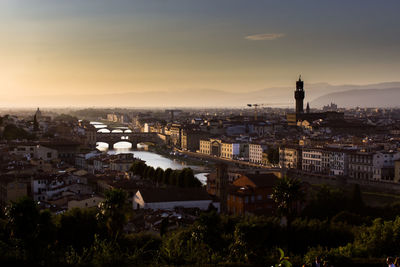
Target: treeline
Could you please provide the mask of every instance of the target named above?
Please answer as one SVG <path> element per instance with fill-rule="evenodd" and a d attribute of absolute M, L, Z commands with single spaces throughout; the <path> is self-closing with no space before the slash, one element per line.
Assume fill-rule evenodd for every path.
<path fill-rule="evenodd" d="M 74 123 L 78 122 L 78 118 L 74 116 L 67 114 L 61 113 L 63 114 L 57 115 L 54 119 L 54 121 L 63 122 Z"/>
<path fill-rule="evenodd" d="M 132 166 L 130 170 L 133 174 L 141 176 L 144 179 L 148 179 L 160 184 L 171 185 L 182 187 L 201 187 L 202 185 L 200 181 L 195 177 L 192 168 L 185 168 L 181 170 L 173 170 L 169 168 L 164 171 L 163 169 L 159 167 L 156 170 L 152 167 L 147 165 L 141 161 L 136 161 Z"/>
<path fill-rule="evenodd" d="M 96 209 L 75 209 L 59 215 L 53 215 L 47 211 L 40 211 L 33 200 L 25 198 L 11 205 L 0 218 L 0 265 L 5 266 L 11 265 L 16 266 L 29 264 L 39 266 L 162 266 L 190 265 L 249 266 L 271 266 L 280 261 L 279 249 L 283 249 L 295 267 L 311 263 L 317 255 L 335 266 L 375 266 L 365 264 L 372 261 L 383 262 L 386 255 L 399 255 L 400 248 L 397 244 L 400 240 L 400 216 L 393 220 L 374 219 L 371 224 L 359 226 L 328 220 L 297 218 L 288 226 L 284 225 L 279 218 L 254 216 L 246 217 L 236 217 L 220 215 L 212 211 L 203 213 L 194 224 L 158 235 L 151 233 L 125 234 L 124 227 L 130 218 L 135 216 L 126 201 L 126 194 L 120 190 L 106 192 L 106 201 Z M 359 259 L 364 259 L 362 265 L 355 264 Z"/>
<path fill-rule="evenodd" d="M 33 200 L 25 198 L 9 206 L 4 214 L 0 214 L 0 266 L 36 265 L 45 266 L 156 266 L 196 265 L 203 266 L 274 266 L 280 259 L 279 248 L 284 251 L 294 266 L 311 265 L 317 255 L 334 266 L 383 266 L 384 260 L 387 256 L 400 255 L 400 216 L 400 205 L 394 205 L 373 209 L 376 214 L 385 214 L 385 219 L 364 214 L 363 209 L 369 210 L 361 201 L 352 207 L 340 206 L 357 197 L 357 187 L 349 197 L 339 195 L 340 190 L 322 187 L 317 189 L 302 215 L 294 219 L 290 224 L 286 224 L 278 217 L 249 216 L 245 217 L 236 217 L 218 214 L 213 211 L 205 212 L 191 225 L 168 231 L 164 226 L 160 234 L 148 233 L 126 234 L 124 229 L 130 219 L 138 218 L 127 202 L 126 194 L 120 190 L 106 191 L 105 200 L 98 208 L 88 209 L 75 209 L 59 215 L 54 215 L 47 211 L 40 211 Z M 315 201 L 323 200 L 338 213 L 312 214 L 311 210 L 323 212 Z M 355 210 L 357 205 L 365 206 L 359 211 Z"/>
<path fill-rule="evenodd" d="M 24 140 L 22 139 L 32 140 L 36 138 L 36 136 L 35 135 L 28 132 L 22 128 L 19 127 L 13 124 L 7 124 L 4 128 L 3 134 L 1 135 L 2 139 L 9 140 Z"/>

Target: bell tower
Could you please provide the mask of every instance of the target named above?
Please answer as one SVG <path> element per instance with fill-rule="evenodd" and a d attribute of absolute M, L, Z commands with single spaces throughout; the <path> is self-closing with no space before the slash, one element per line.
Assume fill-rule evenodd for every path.
<path fill-rule="evenodd" d="M 301 75 L 300 74 L 299 79 L 296 83 L 296 89 L 294 93 L 295 98 L 296 102 L 296 114 L 299 114 L 304 113 L 303 103 L 305 95 L 304 88 L 304 83 L 301 79 Z"/>

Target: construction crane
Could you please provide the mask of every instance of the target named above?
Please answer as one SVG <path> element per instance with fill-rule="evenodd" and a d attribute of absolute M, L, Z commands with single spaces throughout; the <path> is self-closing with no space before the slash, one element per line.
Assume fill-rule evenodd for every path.
<path fill-rule="evenodd" d="M 248 107 L 254 107 L 254 119 L 257 120 L 258 111 L 258 107 L 260 106 L 264 106 L 264 104 L 247 104 Z"/>

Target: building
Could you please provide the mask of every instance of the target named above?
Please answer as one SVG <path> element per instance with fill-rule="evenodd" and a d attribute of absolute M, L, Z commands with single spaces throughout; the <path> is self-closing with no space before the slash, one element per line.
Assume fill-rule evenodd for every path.
<path fill-rule="evenodd" d="M 395 175 L 394 178 L 394 182 L 398 182 L 396 183 L 400 182 L 400 160 L 396 160 L 394 163 L 394 171 Z"/>
<path fill-rule="evenodd" d="M 66 191 L 67 189 L 63 180 L 52 176 L 42 176 L 40 177 L 36 177 L 32 178 L 31 183 L 31 188 L 33 196 L 34 201 L 46 201 L 50 199 L 55 196 L 58 196 L 62 194 L 62 192 Z"/>
<path fill-rule="evenodd" d="M 385 181 L 396 181 L 396 161 L 400 159 L 400 152 L 394 152 L 381 151 L 377 152 L 355 152 L 349 154 L 349 176 L 354 179 L 370 180 Z"/>
<path fill-rule="evenodd" d="M 242 151 L 242 155 L 245 154 L 246 148 L 245 150 L 244 144 L 236 143 L 237 142 L 224 141 L 220 139 L 215 139 L 211 138 L 208 140 L 200 140 L 200 148 L 199 152 L 203 154 L 210 155 L 227 159 L 236 159 L 240 158 L 241 152 Z"/>
<path fill-rule="evenodd" d="M 246 174 L 235 180 L 229 190 L 227 199 L 228 209 L 228 213 L 236 215 L 245 215 L 249 214 L 264 215 L 272 215 L 275 210 L 275 205 L 272 198 L 273 188 L 279 178 L 274 173 L 270 173 L 266 174 Z"/>
<path fill-rule="evenodd" d="M 164 210 L 173 210 L 177 207 L 190 208 L 197 208 L 201 210 L 207 210 L 208 208 L 213 202 L 211 198 L 208 194 L 205 189 L 201 188 L 182 188 L 174 187 L 172 188 L 159 188 L 143 189 L 139 189 L 133 197 L 133 209 L 141 209 Z"/>
<path fill-rule="evenodd" d="M 321 149 L 315 148 L 303 148 L 302 153 L 302 170 L 306 172 L 315 173 L 322 173 L 324 169 L 323 168 L 322 160 L 323 158 L 323 152 Z"/>
<path fill-rule="evenodd" d="M 111 114 L 107 114 L 107 120 L 111 122 L 128 123 L 130 122 L 130 119 L 128 115 L 124 114 L 120 114 L 110 113 Z"/>
<path fill-rule="evenodd" d="M 348 168 L 349 164 L 348 151 L 342 149 L 338 149 L 330 148 L 329 150 L 328 148 L 329 156 L 329 175 L 338 176 L 347 176 L 348 174 Z"/>
<path fill-rule="evenodd" d="M 395 161 L 400 159 L 400 152 L 385 151 L 381 151 L 376 153 L 373 155 L 373 180 L 390 181 L 394 181 L 395 179 Z"/>
<path fill-rule="evenodd" d="M 85 125 L 84 128 L 85 144 L 91 147 L 95 147 L 96 145 L 97 139 L 97 130 L 93 125 L 87 124 L 89 125 Z"/>
<path fill-rule="evenodd" d="M 291 147 L 288 146 L 284 147 L 280 147 L 279 150 L 279 164 L 281 168 L 288 169 L 301 169 L 302 152 L 301 152 L 300 148 L 296 147 Z"/>
<path fill-rule="evenodd" d="M 48 142 L 43 142 L 43 146 L 56 150 L 58 154 L 58 158 L 63 161 L 72 164 L 76 163 L 75 162 L 75 155 L 79 153 L 80 151 L 80 145 L 82 145 L 78 142 L 67 140 L 63 140 L 59 139 L 61 140 L 56 140 Z"/>
<path fill-rule="evenodd" d="M 267 152 L 267 145 L 255 143 L 250 143 L 249 146 L 249 162 L 259 164 L 263 164 L 264 162 L 264 154 L 268 153 Z"/>
<path fill-rule="evenodd" d="M 109 164 L 109 169 L 113 171 L 117 171 L 128 172 L 132 166 L 134 162 L 138 161 L 139 159 L 134 158 L 134 155 L 130 153 L 122 153 L 115 156 L 117 157 L 110 159 Z"/>
<path fill-rule="evenodd" d="M 31 178 L 31 190 L 32 196 L 35 201 L 46 201 L 53 200 L 61 198 L 65 196 L 72 195 L 85 195 L 93 193 L 92 188 L 86 184 L 88 180 L 84 177 L 80 176 L 79 172 L 75 175 L 68 174 L 58 175 L 45 175 L 41 174 Z M 81 170 L 80 172 L 87 173 Z"/>
<path fill-rule="evenodd" d="M 74 208 L 89 208 L 96 207 L 102 202 L 105 200 L 103 197 L 92 195 L 82 195 L 78 197 L 69 201 L 68 200 L 67 208 L 68 206 L 68 210 L 70 210 Z"/>
<path fill-rule="evenodd" d="M 200 149 L 200 140 L 207 138 L 209 135 L 208 133 L 197 130 L 185 129 L 182 130 L 181 139 L 181 144 L 182 150 L 190 151 L 195 152 Z"/>
<path fill-rule="evenodd" d="M 322 152 L 321 163 L 321 173 L 326 174 L 330 174 L 330 160 L 331 152 L 325 149 L 322 149 L 321 152 Z"/>
<path fill-rule="evenodd" d="M 240 154 L 240 147 L 241 147 L 239 143 L 229 142 L 221 142 L 221 151 L 220 156 L 221 158 L 232 159 L 238 159 L 238 158 Z"/>
<path fill-rule="evenodd" d="M 211 142 L 208 138 L 208 140 L 201 139 L 199 142 L 199 153 L 209 155 L 211 155 Z"/>
<path fill-rule="evenodd" d="M 331 103 L 330 105 L 326 105 L 322 107 L 323 111 L 337 111 L 338 109 L 338 108 L 337 104 L 331 102 Z"/>
<path fill-rule="evenodd" d="M 329 111 L 320 113 L 311 113 L 308 105 L 307 113 L 304 113 L 304 98 L 305 96 L 304 83 L 299 76 L 299 80 L 296 83 L 296 88 L 294 94 L 295 99 L 296 103 L 295 109 L 295 113 L 287 113 L 286 117 L 287 119 L 288 125 L 295 126 L 297 125 L 299 121 L 303 121 L 307 120 L 310 124 L 314 121 L 322 119 L 323 120 L 327 120 L 344 121 L 344 112 Z"/>
<path fill-rule="evenodd" d="M 33 158 L 38 159 L 42 159 L 46 161 L 50 161 L 58 159 L 58 151 L 55 149 L 50 148 L 46 146 L 38 144 L 22 144 L 16 146 L 12 148 L 10 153 L 13 154 L 25 157 L 29 159 Z"/>
<path fill-rule="evenodd" d="M 50 161 L 58 159 L 58 151 L 55 149 L 54 149 L 40 145 L 37 145 L 34 154 L 36 159 L 42 159 L 48 161 Z"/>
<path fill-rule="evenodd" d="M 301 75 L 296 83 L 296 89 L 294 93 L 296 104 L 295 110 L 297 115 L 304 113 L 303 103 L 305 96 L 304 86 L 304 82 L 301 79 Z"/>
<path fill-rule="evenodd" d="M 42 118 L 42 114 L 39 108 L 40 107 L 38 107 L 35 113 L 34 118 L 35 116 L 37 120 L 40 121 Z"/>
<path fill-rule="evenodd" d="M 16 201 L 22 197 L 23 197 L 28 195 L 28 191 L 27 184 L 14 178 L 15 177 L 7 176 L 1 176 L 0 179 L 0 207 L 4 207 L 3 208 L 7 205 L 12 201 Z"/>
<path fill-rule="evenodd" d="M 181 133 L 182 128 L 180 124 L 173 123 L 170 128 L 170 138 L 172 146 L 176 147 L 177 148 L 181 148 Z"/>
<path fill-rule="evenodd" d="M 355 152 L 349 153 L 349 177 L 354 179 L 363 180 L 372 180 L 373 178 L 373 158 L 374 152 L 362 152 L 359 151 Z"/>

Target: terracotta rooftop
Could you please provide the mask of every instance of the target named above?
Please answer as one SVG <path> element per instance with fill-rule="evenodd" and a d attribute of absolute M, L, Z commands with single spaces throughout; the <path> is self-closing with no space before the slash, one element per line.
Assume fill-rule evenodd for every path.
<path fill-rule="evenodd" d="M 181 188 L 175 187 L 173 188 L 164 188 L 142 189 L 138 190 L 143 198 L 145 202 L 149 203 L 160 202 L 165 202 L 186 201 L 207 200 L 211 200 L 211 198 L 208 194 L 205 189 L 201 188 Z"/>

